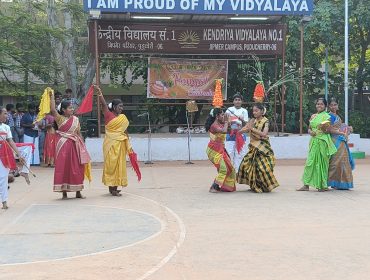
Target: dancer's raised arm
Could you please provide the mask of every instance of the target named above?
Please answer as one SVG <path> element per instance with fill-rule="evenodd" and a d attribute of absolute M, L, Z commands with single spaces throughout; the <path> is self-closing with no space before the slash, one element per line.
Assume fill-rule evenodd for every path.
<path fill-rule="evenodd" d="M 58 115 L 58 114 L 55 104 L 55 99 L 54 94 L 51 90 L 49 93 L 50 97 L 50 113 L 51 113 L 53 117 L 57 117 Z"/>
<path fill-rule="evenodd" d="M 105 99 L 103 95 L 102 91 L 100 87 L 96 85 L 94 85 L 95 89 L 99 90 L 98 91 L 98 97 L 102 106 L 102 109 L 104 113 L 108 111 L 109 111 L 109 109 Z"/>

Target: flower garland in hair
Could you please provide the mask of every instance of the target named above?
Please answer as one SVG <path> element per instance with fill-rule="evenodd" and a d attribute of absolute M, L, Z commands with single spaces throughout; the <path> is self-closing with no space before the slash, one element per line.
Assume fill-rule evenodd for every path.
<path fill-rule="evenodd" d="M 109 103 L 108 106 L 109 109 L 111 110 L 113 107 L 112 103 Z"/>

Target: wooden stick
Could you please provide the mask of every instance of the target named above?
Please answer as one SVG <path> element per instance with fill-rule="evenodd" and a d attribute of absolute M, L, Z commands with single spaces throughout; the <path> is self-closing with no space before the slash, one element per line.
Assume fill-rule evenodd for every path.
<path fill-rule="evenodd" d="M 0 135 L 1 140 L 3 140 L 7 144 L 9 148 L 11 148 L 12 151 L 17 154 L 17 153 L 13 148 L 8 142 L 7 140 L 2 137 L 2 135 Z M 26 168 L 33 177 L 37 177 L 36 176 L 32 171 L 27 165 L 28 164 L 23 164 L 24 168 L 25 166 Z"/>

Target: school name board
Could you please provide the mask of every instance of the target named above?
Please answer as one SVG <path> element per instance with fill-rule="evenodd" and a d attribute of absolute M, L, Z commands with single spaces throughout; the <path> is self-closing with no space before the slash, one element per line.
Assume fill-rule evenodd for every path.
<path fill-rule="evenodd" d="M 252 15 L 312 15 L 314 7 L 313 0 L 84 0 L 84 10 L 88 11 L 92 9 L 97 9 L 103 12 L 126 13 L 146 13 L 179 14 L 229 14 Z"/>
<path fill-rule="evenodd" d="M 100 21 L 98 24 L 98 43 L 99 53 L 130 53 L 165 54 L 202 55 L 244 55 L 248 54 L 263 55 L 281 55 L 283 51 L 283 44 L 285 36 L 285 25 L 281 24 L 265 25 L 192 25 L 144 24 L 128 24 L 113 22 Z M 94 49 L 94 26 L 91 22 L 90 27 L 90 44 L 92 49 Z"/>

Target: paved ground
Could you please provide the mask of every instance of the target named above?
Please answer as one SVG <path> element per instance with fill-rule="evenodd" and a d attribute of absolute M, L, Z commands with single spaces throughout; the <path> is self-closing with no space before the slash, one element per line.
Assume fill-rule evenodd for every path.
<path fill-rule="evenodd" d="M 120 279 L 181 280 L 185 279 L 214 280 L 222 279 L 277 280 L 323 279 L 327 280 L 370 279 L 370 158 L 357 162 L 354 191 L 342 191 L 298 193 L 294 189 L 299 186 L 303 168 L 303 161 L 279 161 L 276 172 L 281 187 L 271 194 L 253 194 L 241 185 L 237 192 L 230 194 L 209 194 L 208 189 L 215 174 L 214 168 L 207 162 L 196 162 L 195 166 L 182 163 L 160 163 L 143 167 L 143 179 L 140 184 L 136 182 L 133 172 L 129 172 L 130 185 L 120 198 L 111 197 L 100 183 L 101 170 L 96 165 L 94 171 L 94 182 L 84 190 L 87 200 L 70 199 L 62 202 L 59 195 L 51 192 L 52 170 L 45 168 L 34 168 L 38 176 L 28 188 L 19 178 L 11 187 L 8 211 L 0 211 L 0 279 Z"/>

